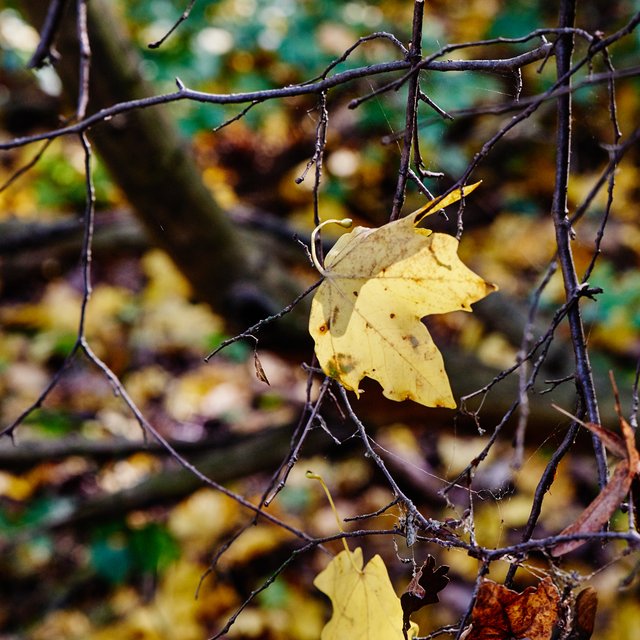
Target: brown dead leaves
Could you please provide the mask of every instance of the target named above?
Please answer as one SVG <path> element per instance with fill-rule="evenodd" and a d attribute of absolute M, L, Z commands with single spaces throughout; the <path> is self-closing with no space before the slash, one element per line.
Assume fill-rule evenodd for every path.
<path fill-rule="evenodd" d="M 521 640 L 525 638 L 529 640 L 550 640 L 554 626 L 558 621 L 560 602 L 560 594 L 548 576 L 540 582 L 537 587 L 528 587 L 521 594 L 489 580 L 482 583 L 471 615 L 471 627 L 465 636 L 465 640 Z"/>
<path fill-rule="evenodd" d="M 410 583 L 400 599 L 403 612 L 403 632 L 406 638 L 411 625 L 410 620 L 411 614 L 430 604 L 439 602 L 438 593 L 448 585 L 449 581 L 448 572 L 450 567 L 446 565 L 439 566 L 436 570 L 436 563 L 434 557 L 429 555 L 423 565 L 418 569 Z"/>

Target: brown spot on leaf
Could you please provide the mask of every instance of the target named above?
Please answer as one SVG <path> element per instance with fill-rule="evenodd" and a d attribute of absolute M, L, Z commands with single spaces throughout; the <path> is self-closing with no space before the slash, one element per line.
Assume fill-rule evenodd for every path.
<path fill-rule="evenodd" d="M 407 341 L 411 344 L 411 346 L 415 349 L 419 346 L 420 342 L 413 334 L 410 334 L 402 336 L 402 340 Z"/>
<path fill-rule="evenodd" d="M 327 364 L 328 371 L 328 375 L 333 378 L 338 379 L 342 376 L 348 374 L 356 368 L 356 362 L 350 354 L 340 353 L 336 353 L 329 361 Z"/>

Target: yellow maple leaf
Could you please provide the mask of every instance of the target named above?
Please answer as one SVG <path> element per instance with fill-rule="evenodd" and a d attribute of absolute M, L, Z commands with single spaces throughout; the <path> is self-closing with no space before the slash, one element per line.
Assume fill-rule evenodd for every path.
<path fill-rule="evenodd" d="M 471 311 L 471 305 L 498 288 L 486 282 L 462 263 L 457 254 L 458 242 L 453 236 L 415 227 L 424 217 L 460 199 L 463 194 L 459 189 L 442 199 L 435 200 L 408 216 L 374 229 L 359 227 L 341 237 L 328 253 L 320 270 L 324 278 L 312 302 L 309 330 L 315 342 L 315 353 L 324 372 L 358 395 L 358 383 L 365 376 L 379 381 L 386 397 L 399 401 L 410 399 L 427 406 L 455 408 L 455 404 L 442 358 L 421 318 L 431 314 L 441 314 L 459 310 Z M 464 195 L 476 188 L 476 184 L 464 188 Z"/>
<path fill-rule="evenodd" d="M 332 617 L 321 632 L 321 640 L 404 640 L 403 630 L 403 613 L 400 601 L 393 588 L 384 562 L 379 555 L 374 556 L 363 569 L 362 549 L 358 548 L 353 552 L 346 550 L 340 552 L 314 580 L 314 585 L 331 599 L 333 610 Z M 415 638 L 418 633 L 418 626 L 412 623 L 407 638 Z"/>

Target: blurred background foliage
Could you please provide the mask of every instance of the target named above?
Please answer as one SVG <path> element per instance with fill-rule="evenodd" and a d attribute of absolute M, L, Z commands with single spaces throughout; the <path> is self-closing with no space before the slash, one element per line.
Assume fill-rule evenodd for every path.
<path fill-rule="evenodd" d="M 74 523 L 78 507 L 107 494 L 126 500 L 127 491 L 175 470 L 175 465 L 141 446 L 139 451 L 110 456 L 57 454 L 12 467 L 7 453 L 0 467 L 0 638 L 200 639 L 216 631 L 249 592 L 259 586 L 296 546 L 290 535 L 264 523 L 248 530 L 222 558 L 217 572 L 200 581 L 216 549 L 249 517 L 235 502 L 208 490 Z M 96 253 L 95 287 L 87 321 L 87 339 L 123 382 L 148 419 L 171 440 L 214 446 L 228 438 L 293 424 L 306 396 L 306 373 L 276 352 L 259 352 L 270 387 L 256 379 L 251 348 L 239 343 L 205 366 L 201 358 L 226 337 L 224 321 L 192 298 L 190 287 L 163 254 L 134 236 Z M 134 0 L 117 4 L 143 59 L 142 71 L 158 92 L 173 92 L 176 76 L 190 88 L 217 93 L 252 91 L 303 82 L 317 76 L 360 37 L 385 30 L 408 42 L 413 4 L 406 0 L 225 0 L 195 3 L 189 19 L 157 50 L 146 46 L 162 37 L 185 8 L 175 0 Z M 240 109 L 182 102 L 167 109 L 195 151 L 208 187 L 224 205 L 248 204 L 275 217 L 290 236 L 312 229 L 311 179 L 295 185 L 313 152 L 317 114 L 313 97 L 261 103 L 228 127 L 212 132 Z M 505 138 L 473 176 L 484 184 L 467 204 L 461 251 L 465 260 L 512 298 L 524 305 L 556 250 L 549 210 L 554 178 L 553 101 Z M 8 424 L 38 396 L 75 342 L 82 290 L 79 269 L 66 251 L 45 247 L 20 258 L 4 253 L 0 323 L 0 425 Z M 350 110 L 348 101 L 380 85 L 374 77 L 338 88 L 329 93 L 329 129 L 321 203 L 323 218 L 350 216 L 361 224 L 380 224 L 388 218 L 399 158 L 397 135 L 404 126 L 405 91 L 389 92 Z M 628 152 L 616 176 L 616 194 L 600 260 L 589 282 L 605 292 L 583 308 L 595 364 L 601 372 L 613 367 L 620 386 L 629 386 L 640 351 L 640 230 L 638 226 L 638 149 Z M 450 122 L 424 107 L 419 114 L 421 151 L 428 169 L 445 174 L 428 182 L 436 194 L 454 181 L 481 146 L 511 116 L 490 114 L 491 108 L 517 99 L 517 84 L 513 75 L 428 72 L 422 86 L 438 106 L 455 117 Z M 139 428 L 100 373 L 80 363 L 73 365 L 45 403 L 18 431 L 17 444 L 82 440 L 142 442 Z M 38 35 L 21 16 L 19 1 L 0 4 L 0 112 L 3 139 L 54 127 L 67 108 L 53 70 L 27 71 L 25 65 L 38 42 Z M 406 423 L 401 412 L 375 436 L 421 504 L 438 518 L 464 518 L 461 501 L 447 507 L 435 494 L 483 448 L 486 439 Z M 475 520 L 479 541 L 490 546 L 514 539 L 527 518 L 536 483 L 560 436 L 561 420 L 541 436 L 533 435 L 520 472 L 510 469 L 511 443 L 499 444 L 478 472 Z M 83 153 L 74 139 L 57 139 L 32 169 L 0 192 L 0 222 L 10 225 L 76 222 L 84 209 Z M 334 533 L 336 525 L 320 491 L 303 478 L 306 467 L 323 474 L 335 492 L 341 516 L 375 511 L 391 497 L 365 460 L 316 457 L 298 465 L 273 510 L 275 515 L 317 535 Z M 518 37 L 556 22 L 555 5 L 529 0 L 477 0 L 461 3 L 428 2 L 423 46 L 426 54 L 448 44 L 497 37 Z M 325 561 L 322 554 L 305 556 L 240 617 L 229 635 L 239 638 L 317 639 L 328 609 L 310 583 Z M 579 206 L 608 160 L 608 146 L 615 142 L 604 83 L 577 90 L 570 206 Z M 570 569 L 583 573 L 599 591 L 602 611 L 594 638 L 633 639 L 638 631 L 637 579 L 623 593 L 617 588 L 634 566 L 631 556 L 607 567 L 612 552 L 599 548 L 590 555 L 579 554 Z M 562 466 L 543 511 L 540 533 L 557 533 L 593 494 L 595 473 L 586 447 Z M 459 344 L 493 366 L 508 366 L 517 348 L 475 317 L 437 318 L 438 339 Z M 469 598 L 478 563 L 463 554 L 424 547 L 452 566 L 453 582 L 421 621 L 423 631 L 456 621 Z M 581 29 L 611 33 L 626 23 L 637 2 L 583 2 L 578 17 Z M 126 200 L 97 159 L 94 174 L 99 221 L 129 219 Z M 607 198 L 601 194 L 576 228 L 575 255 L 580 273 L 588 266 Z M 618 117 L 624 134 L 639 122 L 640 82 L 632 76 L 617 84 Z M 383 39 L 360 46 L 337 70 L 401 58 L 401 53 Z M 408 568 L 397 561 L 389 537 L 367 539 L 367 553 L 383 553 L 399 590 L 409 581 Z M 554 81 L 553 64 L 525 67 L 522 98 L 542 92 Z M 451 57 L 509 57 L 528 50 L 528 44 L 501 44 L 457 50 Z M 33 146 L 2 154 L 0 181 L 6 181 L 35 155 Z M 618 69 L 638 63 L 637 31 L 610 51 Z M 267 473 L 233 480 L 233 488 L 257 502 Z M 556 276 L 540 301 L 543 313 L 551 315 L 564 294 Z M 377 528 L 393 527 L 403 514 L 393 510 L 369 523 Z M 576 83 L 603 69 L 599 62 L 577 74 Z M 425 200 L 410 187 L 408 211 Z M 499 580 L 507 569 L 498 563 L 490 577 Z M 1 442 L 2 453 L 13 451 L 10 441 Z M 450 233 L 455 223 L 437 222 Z M 410 555 L 398 538 L 400 556 Z"/>

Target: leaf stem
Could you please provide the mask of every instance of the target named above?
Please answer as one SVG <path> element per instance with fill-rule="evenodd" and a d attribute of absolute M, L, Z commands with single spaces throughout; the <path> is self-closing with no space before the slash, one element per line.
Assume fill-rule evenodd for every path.
<path fill-rule="evenodd" d="M 330 219 L 323 222 L 316 226 L 311 235 L 311 254 L 313 263 L 318 272 L 324 277 L 328 275 L 327 271 L 318 259 L 316 247 L 316 238 L 317 234 L 321 229 L 324 226 L 332 223 L 337 224 L 345 228 L 350 228 L 352 224 L 352 219 L 348 218 L 345 218 L 340 220 L 336 219 Z"/>
<path fill-rule="evenodd" d="M 341 521 L 338 514 L 337 509 L 334 503 L 330 492 L 326 484 L 321 476 L 309 470 L 304 474 L 308 479 L 317 480 L 321 485 L 326 495 L 336 520 L 338 528 L 341 534 L 345 533 L 341 524 Z M 350 550 L 345 537 L 342 537 L 342 542 L 344 546 L 345 550 L 348 554 L 353 567 L 357 573 L 362 574 L 363 570 L 357 567 Z"/>

